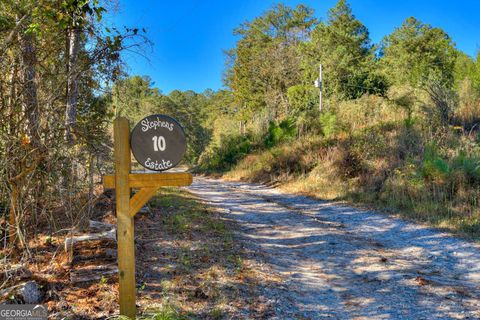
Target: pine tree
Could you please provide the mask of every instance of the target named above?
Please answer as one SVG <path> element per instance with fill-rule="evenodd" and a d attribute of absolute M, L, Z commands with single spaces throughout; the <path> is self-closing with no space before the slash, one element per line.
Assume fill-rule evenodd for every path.
<path fill-rule="evenodd" d="M 381 50 L 381 58 L 380 62 L 383 72 L 393 84 L 408 84 L 414 86 L 422 85 L 433 79 L 449 87 L 453 85 L 455 61 L 457 56 L 457 52 L 451 39 L 442 29 L 432 27 L 431 25 L 425 24 L 413 17 L 410 17 L 397 29 L 383 40 Z"/>
<path fill-rule="evenodd" d="M 327 96 L 339 98 L 356 98 L 367 92 L 374 93 L 384 93 L 386 86 L 384 80 L 374 73 L 375 57 L 374 48 L 370 41 L 368 29 L 354 16 L 348 2 L 341 0 L 329 11 L 326 23 L 320 23 L 312 33 L 312 41 L 306 44 L 304 50 L 309 58 L 305 60 L 306 78 L 311 83 L 317 76 L 319 63 L 323 64 L 324 74 L 324 86 Z"/>

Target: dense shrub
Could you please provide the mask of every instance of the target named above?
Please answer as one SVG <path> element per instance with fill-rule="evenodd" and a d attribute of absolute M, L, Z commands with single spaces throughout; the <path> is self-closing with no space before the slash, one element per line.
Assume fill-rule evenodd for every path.
<path fill-rule="evenodd" d="M 336 115 L 332 112 L 325 112 L 320 115 L 319 122 L 320 120 L 320 122 L 323 135 L 328 138 L 332 137 L 337 131 L 338 128 L 337 119 Z"/>
<path fill-rule="evenodd" d="M 294 120 L 290 119 L 286 119 L 282 121 L 277 125 L 275 122 L 271 121 L 269 124 L 268 130 L 264 140 L 264 143 L 267 148 L 270 148 L 280 143 L 280 142 L 284 142 L 289 141 L 295 138 L 297 132 Z"/>
<path fill-rule="evenodd" d="M 237 136 L 226 136 L 222 137 L 217 145 L 212 146 L 201 155 L 199 162 L 200 169 L 207 171 L 224 171 L 229 169 L 241 159 L 249 153 L 252 145 L 249 136 L 235 135 Z"/>
<path fill-rule="evenodd" d="M 460 171 L 464 176 L 469 184 L 476 185 L 480 185 L 480 158 L 476 155 L 471 155 L 462 149 L 458 154 L 453 160 L 452 167 L 453 171 Z"/>
<path fill-rule="evenodd" d="M 420 170 L 422 177 L 431 182 L 443 183 L 446 179 L 450 173 L 450 166 L 448 162 L 443 158 L 439 155 L 437 146 L 434 144 L 429 144 L 425 149 L 424 155 L 422 163 Z"/>

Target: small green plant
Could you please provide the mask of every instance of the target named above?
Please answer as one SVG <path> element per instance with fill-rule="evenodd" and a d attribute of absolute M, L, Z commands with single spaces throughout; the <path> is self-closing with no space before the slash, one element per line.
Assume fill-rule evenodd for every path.
<path fill-rule="evenodd" d="M 411 116 L 408 116 L 408 117 L 404 119 L 404 124 L 405 128 L 409 129 L 413 128 L 416 122 L 417 122 L 415 118 Z"/>
<path fill-rule="evenodd" d="M 445 180 L 450 172 L 450 167 L 447 161 L 440 156 L 438 150 L 437 146 L 435 144 L 431 144 L 426 147 L 423 160 L 421 172 L 424 178 L 430 180 L 440 182 Z"/>
<path fill-rule="evenodd" d="M 462 172 L 467 180 L 471 184 L 480 184 L 480 159 L 476 157 L 469 155 L 463 150 L 453 159 L 453 170 L 457 170 Z"/>
<path fill-rule="evenodd" d="M 219 308 L 215 308 L 210 311 L 210 319 L 215 320 L 221 319 L 223 315 L 223 311 Z"/>
<path fill-rule="evenodd" d="M 323 135 L 327 138 L 331 137 L 332 136 L 336 133 L 337 127 L 337 119 L 335 114 L 327 111 L 321 114 L 319 119 L 321 126 Z"/>
<path fill-rule="evenodd" d="M 224 224 L 223 221 L 221 221 L 214 219 L 207 219 L 205 222 L 205 228 L 212 231 L 212 230 L 219 233 L 224 233 L 226 230 L 225 222 Z"/>
<path fill-rule="evenodd" d="M 46 236 L 45 239 L 44 244 L 49 246 L 53 244 L 53 238 L 50 236 Z"/>
<path fill-rule="evenodd" d="M 190 251 L 188 248 L 182 248 L 182 252 L 180 253 L 179 260 L 183 267 L 188 270 L 191 268 L 193 263 Z"/>
<path fill-rule="evenodd" d="M 153 320 L 179 320 L 184 319 L 176 309 L 175 307 L 169 304 L 168 304 L 164 306 L 163 306 L 161 310 L 155 313 L 151 318 Z"/>
<path fill-rule="evenodd" d="M 282 142 L 288 141 L 293 139 L 296 135 L 297 129 L 296 131 L 295 121 L 292 119 L 285 119 L 277 125 L 272 121 L 270 122 L 267 134 L 265 138 L 264 143 L 266 147 L 270 148 Z"/>
<path fill-rule="evenodd" d="M 237 272 L 241 269 L 243 265 L 243 261 L 241 257 L 237 255 L 230 255 L 227 257 L 227 261 L 228 261 L 234 265 Z"/>
<path fill-rule="evenodd" d="M 182 213 L 178 213 L 167 217 L 166 222 L 166 224 L 170 230 L 181 233 L 183 233 L 187 231 L 189 227 L 189 221 L 186 216 Z"/>

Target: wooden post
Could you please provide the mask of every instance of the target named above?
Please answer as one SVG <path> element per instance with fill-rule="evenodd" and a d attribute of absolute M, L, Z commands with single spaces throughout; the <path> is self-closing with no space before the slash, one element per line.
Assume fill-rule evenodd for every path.
<path fill-rule="evenodd" d="M 104 188 L 115 188 L 116 195 L 117 234 L 118 256 L 119 286 L 119 294 L 120 314 L 135 320 L 136 312 L 135 252 L 134 239 L 134 217 L 137 212 L 157 191 L 161 186 L 186 186 L 192 184 L 192 174 L 186 172 L 151 174 L 146 174 L 142 173 L 134 174 L 130 173 L 131 164 L 130 145 L 130 133 L 128 119 L 121 117 L 114 120 L 114 141 L 115 175 L 107 175 L 103 177 L 103 184 Z M 137 189 L 137 193 L 131 198 L 131 189 Z"/>
<path fill-rule="evenodd" d="M 130 208 L 130 193 L 129 178 L 131 163 L 129 137 L 130 133 L 128 119 L 121 117 L 114 120 L 114 140 L 115 174 L 116 205 L 117 225 L 118 257 L 119 283 L 119 292 L 120 314 L 135 320 L 136 312 L 136 307 L 135 300 L 136 296 L 135 269 L 134 226 L 133 216 L 129 214 Z"/>

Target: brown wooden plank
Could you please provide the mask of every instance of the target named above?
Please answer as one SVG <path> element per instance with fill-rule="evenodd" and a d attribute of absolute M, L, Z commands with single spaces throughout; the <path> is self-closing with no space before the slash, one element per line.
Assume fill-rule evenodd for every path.
<path fill-rule="evenodd" d="M 119 294 L 120 314 L 135 320 L 136 312 L 135 262 L 134 241 L 134 224 L 133 217 L 129 214 L 130 208 L 130 195 L 129 176 L 131 165 L 129 138 L 130 133 L 128 119 L 121 117 L 114 120 L 114 144 L 115 166 L 116 205 L 117 221 L 118 261 L 119 283 Z"/>
<path fill-rule="evenodd" d="M 129 214 L 133 217 L 145 204 L 156 192 L 160 187 L 156 187 L 141 188 L 130 200 L 130 209 Z"/>
<path fill-rule="evenodd" d="M 193 180 L 192 174 L 185 172 L 179 172 L 177 173 L 132 173 L 128 176 L 130 188 L 156 187 L 165 186 L 186 186 L 191 184 Z M 103 184 L 104 188 L 115 188 L 115 175 L 107 175 L 103 177 Z"/>

